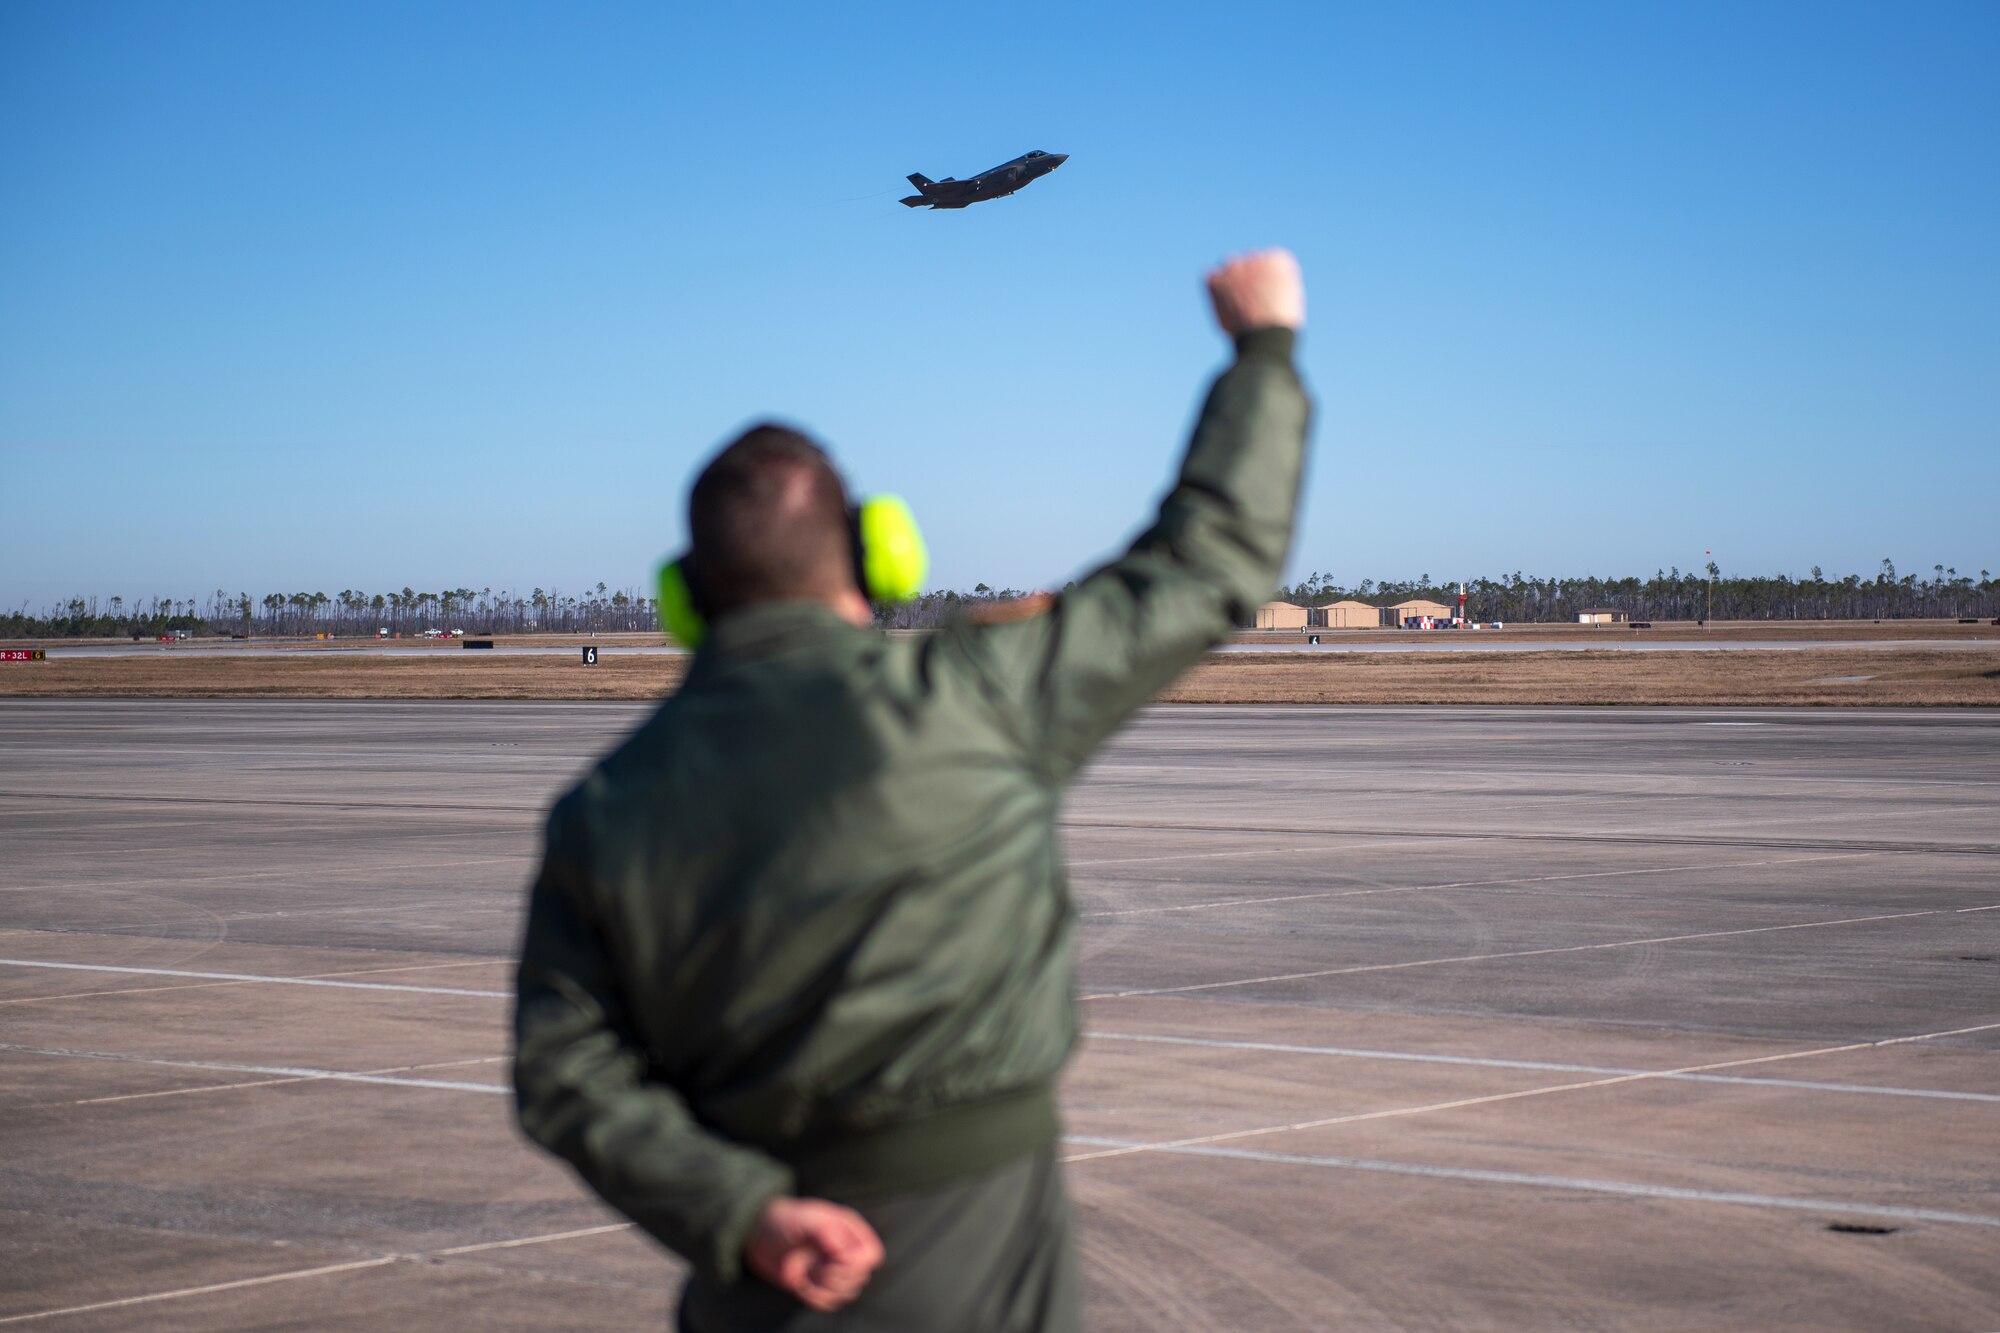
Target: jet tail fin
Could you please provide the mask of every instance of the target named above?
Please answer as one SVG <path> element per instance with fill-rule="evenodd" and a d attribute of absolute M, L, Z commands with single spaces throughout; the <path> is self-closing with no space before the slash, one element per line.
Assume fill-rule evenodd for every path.
<path fill-rule="evenodd" d="M 914 208 L 924 206 L 932 201 L 921 195 L 914 195 L 902 198 L 899 202 L 908 207 Z"/>
<path fill-rule="evenodd" d="M 935 182 L 920 174 L 914 173 L 907 176 L 908 181 L 921 192 L 927 191 Z"/>

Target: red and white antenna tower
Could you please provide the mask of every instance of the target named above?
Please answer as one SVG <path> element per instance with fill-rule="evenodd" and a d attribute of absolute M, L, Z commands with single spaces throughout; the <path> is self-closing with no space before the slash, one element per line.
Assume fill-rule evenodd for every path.
<path fill-rule="evenodd" d="M 1461 581 L 1458 586 L 1457 611 L 1456 621 L 1461 624 L 1466 623 L 1466 609 L 1467 597 L 1465 584 Z"/>

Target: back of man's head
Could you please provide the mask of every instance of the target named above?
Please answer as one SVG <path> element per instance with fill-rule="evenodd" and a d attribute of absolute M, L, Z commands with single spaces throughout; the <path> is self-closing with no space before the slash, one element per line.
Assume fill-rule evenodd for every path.
<path fill-rule="evenodd" d="M 798 431 L 770 423 L 756 425 L 722 449 L 697 478 L 690 497 L 691 585 L 703 612 L 712 619 L 756 602 L 828 600 L 855 586 L 846 489 L 822 447 Z"/>

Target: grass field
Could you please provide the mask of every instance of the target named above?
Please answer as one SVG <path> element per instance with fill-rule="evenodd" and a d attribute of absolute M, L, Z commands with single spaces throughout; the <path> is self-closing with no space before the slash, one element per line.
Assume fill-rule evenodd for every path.
<path fill-rule="evenodd" d="M 2000 652 L 1966 648 L 1829 646 L 1783 650 L 1470 652 L 1211 655 L 1161 694 L 1163 703 L 2000 706 Z M 586 667 L 567 655 L 477 654 L 450 650 L 394 656 L 308 650 L 281 656 L 172 651 L 126 657 L 59 657 L 45 662 L 0 664 L 0 697 L 639 700 L 663 696 L 679 686 L 688 659 L 660 654 L 621 654 L 609 645 L 597 665 Z"/>
<path fill-rule="evenodd" d="M 2000 653 L 1951 649 L 1830 647 L 1821 649 L 1660 652 L 1603 651 L 1353 654 L 1250 654 L 1209 657 L 1162 694 L 1162 702 L 1203 703 L 1661 705 L 1959 706 L 2000 704 Z"/>

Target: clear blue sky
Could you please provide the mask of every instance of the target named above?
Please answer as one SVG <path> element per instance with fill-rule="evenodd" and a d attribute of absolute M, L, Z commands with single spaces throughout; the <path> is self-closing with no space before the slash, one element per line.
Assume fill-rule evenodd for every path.
<path fill-rule="evenodd" d="M 7 2 L 0 12 L 0 603 L 40 605 L 71 593 L 207 598 L 212 591 L 638 585 L 681 534 L 685 488 L 699 459 L 746 420 L 775 413 L 821 433 L 860 489 L 902 491 L 931 530 L 940 586 L 1059 583 L 1133 531 L 1158 495 L 1222 344 L 1207 325 L 1197 275 L 1225 251 L 1280 242 L 1300 253 L 1312 291 L 1304 364 L 1320 402 L 1316 455 L 1292 571 L 1368 576 L 1647 572 L 1715 553 L 1729 572 L 2000 567 L 2000 4 L 1774 3 L 1084 6 Z M 906 172 L 965 176 L 1035 147 L 1073 159 L 1018 197 L 949 214 L 899 208 Z"/>

